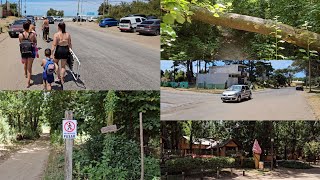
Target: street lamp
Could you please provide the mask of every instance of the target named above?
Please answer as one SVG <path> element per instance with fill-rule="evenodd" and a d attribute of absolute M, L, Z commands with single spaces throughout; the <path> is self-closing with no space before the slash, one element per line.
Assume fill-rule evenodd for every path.
<path fill-rule="evenodd" d="M 274 138 L 271 138 L 271 157 L 272 155 L 271 164 L 271 170 L 273 170 L 273 166 L 274 154 L 273 156 L 274 152 L 273 154 L 273 148 Z"/>

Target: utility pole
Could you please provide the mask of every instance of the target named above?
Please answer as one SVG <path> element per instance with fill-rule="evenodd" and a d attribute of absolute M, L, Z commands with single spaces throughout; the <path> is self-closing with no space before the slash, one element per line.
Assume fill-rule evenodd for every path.
<path fill-rule="evenodd" d="M 19 0 L 17 6 L 18 17 L 20 17 L 20 0 Z M 2 4 L 2 0 L 1 0 L 1 2 Z"/>
<path fill-rule="evenodd" d="M 25 1 L 25 17 L 26 15 L 26 0 Z"/>
<path fill-rule="evenodd" d="M 79 16 L 79 12 L 80 0 L 78 0 L 78 7 L 77 12 L 77 16 Z"/>
<path fill-rule="evenodd" d="M 74 140 L 72 139 L 66 139 L 65 142 L 65 163 L 64 172 L 65 180 L 72 180 L 72 160 L 73 146 Z M 73 120 L 73 112 L 71 111 L 65 111 L 65 120 Z"/>
<path fill-rule="evenodd" d="M 105 14 L 106 5 L 105 7 L 106 4 L 106 0 L 104 0 L 103 9 L 103 17 Z"/>

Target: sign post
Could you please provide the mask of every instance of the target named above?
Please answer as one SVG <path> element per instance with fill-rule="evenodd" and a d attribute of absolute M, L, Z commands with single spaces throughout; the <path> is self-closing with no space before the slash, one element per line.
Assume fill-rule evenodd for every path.
<path fill-rule="evenodd" d="M 142 112 L 139 113 L 140 121 L 140 138 L 141 154 L 141 180 L 144 180 L 144 153 L 143 138 L 143 132 L 142 117 Z"/>
<path fill-rule="evenodd" d="M 64 168 L 65 174 L 65 180 L 72 180 L 72 158 L 74 138 L 76 138 L 77 134 L 77 121 L 75 120 L 73 120 L 73 112 L 71 111 L 65 111 L 65 121 L 64 119 L 62 123 L 63 133 L 63 137 L 65 140 L 65 170 Z"/>

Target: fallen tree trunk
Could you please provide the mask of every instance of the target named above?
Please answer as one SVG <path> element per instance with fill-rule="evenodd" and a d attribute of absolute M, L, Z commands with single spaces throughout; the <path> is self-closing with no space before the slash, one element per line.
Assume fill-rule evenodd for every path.
<path fill-rule="evenodd" d="M 213 13 L 204 8 L 196 7 L 192 7 L 192 11 L 194 12 L 192 19 L 204 22 L 209 24 L 227 27 L 235 29 L 258 33 L 261 34 L 274 36 L 275 35 L 270 33 L 275 32 L 275 27 L 271 27 L 275 25 L 275 21 L 244 15 L 237 14 L 233 13 L 223 13 L 218 17 L 214 17 Z M 307 49 L 308 45 L 308 38 L 312 38 L 316 40 L 310 45 L 310 49 L 320 52 L 320 34 L 305 30 L 292 27 L 288 25 L 279 23 L 277 26 L 282 30 L 277 33 L 283 37 L 280 38 L 289 43 L 294 44 L 303 48 Z"/>

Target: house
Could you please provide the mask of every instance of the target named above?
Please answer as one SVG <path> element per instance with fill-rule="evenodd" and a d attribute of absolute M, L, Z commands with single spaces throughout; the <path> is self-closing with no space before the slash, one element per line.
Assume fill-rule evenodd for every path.
<path fill-rule="evenodd" d="M 198 74 L 197 76 L 197 80 L 196 80 L 198 87 L 209 88 L 222 89 L 227 88 L 233 85 L 238 84 L 244 84 L 248 83 L 248 80 L 249 74 L 247 71 L 247 66 L 246 66 L 242 64 L 230 64 L 232 65 L 218 66 L 213 66 L 209 68 L 209 73 L 205 74 Z"/>
<path fill-rule="evenodd" d="M 240 145 L 237 141 L 233 139 L 229 139 L 225 141 L 218 141 L 211 138 L 194 138 L 192 146 L 192 150 L 190 150 L 190 146 L 189 141 L 190 143 L 190 137 L 188 136 L 182 136 L 180 139 L 179 144 L 179 148 L 180 152 L 184 155 L 191 154 L 204 155 L 225 156 L 230 156 L 231 154 L 235 154 L 239 151 Z"/>

